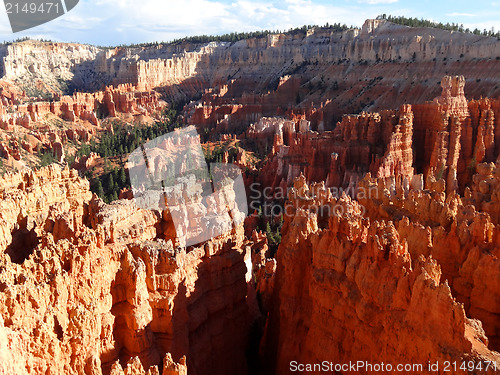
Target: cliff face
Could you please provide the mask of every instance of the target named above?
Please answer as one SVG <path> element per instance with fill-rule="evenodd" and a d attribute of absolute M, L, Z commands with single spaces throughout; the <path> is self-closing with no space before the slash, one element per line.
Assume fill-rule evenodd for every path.
<path fill-rule="evenodd" d="M 199 63 L 199 74 L 174 87 L 165 88 L 165 93 L 174 97 L 198 89 L 203 82 L 211 82 L 213 87 L 227 85 L 227 89 L 203 102 L 205 113 L 223 111 L 230 114 L 224 119 L 216 118 L 192 118 L 192 123 L 214 127 L 222 121 L 227 122 L 226 128 L 240 130 L 241 113 L 258 118 L 292 111 L 305 114 L 321 109 L 321 116 L 308 116 L 313 130 L 331 129 L 344 114 L 385 109 L 396 109 L 406 103 L 422 103 L 440 93 L 439 83 L 443 75 L 464 75 L 467 79 L 467 97 L 496 97 L 500 94 L 494 73 L 498 68 L 497 52 L 490 54 L 489 50 L 498 51 L 499 43 L 496 39 L 479 38 L 464 34 L 423 28 L 410 28 L 385 22 L 367 21 L 362 29 L 336 33 L 320 29 L 312 31 L 305 35 L 277 35 L 264 39 L 241 41 L 230 46 L 219 46 L 209 58 Z M 234 112 L 225 107 L 234 106 Z"/>
<path fill-rule="evenodd" d="M 2 69 L 4 78 L 15 81 L 27 88 L 45 88 L 53 90 L 69 85 L 74 88 L 99 90 L 103 84 L 135 84 L 141 90 L 159 87 L 169 98 L 184 99 L 198 95 L 207 89 L 227 85 L 225 97 L 233 100 L 233 104 L 250 104 L 249 100 L 263 107 L 251 109 L 255 117 L 261 111 L 260 116 L 275 115 L 276 108 L 281 107 L 285 111 L 298 105 L 304 109 L 313 102 L 327 104 L 327 100 L 336 97 L 325 109 L 324 125 L 331 128 L 343 114 L 378 108 L 396 108 L 408 101 L 417 103 L 439 94 L 439 87 L 435 84 L 445 75 L 462 74 L 468 78 L 468 95 L 474 97 L 485 96 L 494 97 L 500 93 L 500 89 L 496 83 L 497 58 L 500 54 L 500 44 L 497 39 L 428 28 L 411 28 L 382 21 L 368 20 L 362 28 L 339 32 L 318 28 L 303 34 L 276 34 L 263 38 L 242 40 L 235 43 L 210 43 L 206 45 L 180 44 L 138 48 L 118 48 L 107 50 L 73 44 L 25 42 L 4 47 L 2 53 L 4 57 Z"/>
<path fill-rule="evenodd" d="M 25 160 L 30 164 L 30 154 L 40 153 L 44 150 L 51 150 L 59 163 L 65 160 L 64 146 L 70 141 L 77 142 L 88 142 L 100 132 L 110 129 L 109 121 L 106 126 L 101 126 L 101 120 L 105 117 L 115 117 L 120 116 L 126 120 L 135 121 L 135 119 L 146 121 L 152 117 L 159 117 L 160 110 L 166 107 L 166 103 L 159 99 L 159 94 L 154 91 L 138 91 L 134 85 L 128 85 L 108 86 L 105 90 L 92 93 L 75 93 L 71 96 L 58 96 L 52 101 L 31 101 L 23 94 L 9 92 L 3 88 L 0 92 L 0 128 L 4 137 L 0 147 L 0 156 L 4 158 L 10 163 L 19 162 L 14 166 L 18 168 L 24 165 Z"/>
<path fill-rule="evenodd" d="M 126 200 L 107 205 L 88 192 L 88 182 L 79 178 L 76 171 L 62 170 L 53 166 L 34 172 L 24 172 L 4 177 L 0 182 L 2 191 L 0 298 L 2 360 L 0 373 L 111 374 L 145 374 L 144 370 L 166 374 L 186 374 L 186 366 L 192 374 L 244 373 L 246 366 L 245 354 L 246 338 L 251 317 L 249 311 L 251 300 L 247 293 L 249 253 L 243 245 L 243 227 L 191 249 L 174 249 L 171 242 L 163 240 L 159 228 L 164 227 L 162 216 L 156 212 L 138 209 L 132 201 Z M 156 369 L 163 362 L 163 369 Z"/>
<path fill-rule="evenodd" d="M 322 29 L 312 30 L 305 35 L 281 34 L 271 35 L 265 38 L 243 40 L 235 43 L 212 43 L 205 47 L 195 49 L 191 46 L 184 46 L 185 50 L 181 53 L 173 46 L 160 47 L 153 51 L 137 52 L 138 62 L 134 67 L 138 81 L 153 86 L 169 86 L 186 80 L 196 75 L 200 80 L 207 79 L 213 88 L 219 80 L 225 81 L 228 74 L 236 81 L 241 78 L 245 81 L 254 80 L 259 76 L 257 87 L 286 76 L 283 72 L 291 72 L 299 66 L 303 73 L 311 65 L 318 61 L 318 68 L 313 69 L 315 73 L 344 59 L 360 62 L 365 61 L 369 62 L 399 60 L 407 62 L 414 60 L 420 62 L 432 62 L 434 58 L 459 59 L 461 54 L 473 56 L 480 59 L 496 58 L 500 50 L 500 44 L 493 38 L 486 38 L 460 33 L 451 33 L 441 30 L 421 28 L 411 28 L 382 21 L 367 20 L 361 29 L 355 29 L 343 32 L 334 32 Z M 233 90 L 233 96 L 238 93 Z"/>
<path fill-rule="evenodd" d="M 74 90 L 78 86 L 95 86 L 94 82 L 97 78 L 98 72 L 94 63 L 99 53 L 99 48 L 85 45 L 62 43 L 48 43 L 33 41 L 26 41 L 5 46 L 0 51 L 0 56 L 2 60 L 0 70 L 4 79 L 14 81 L 31 95 L 36 97 L 38 93 L 46 91 L 53 92 L 61 89 L 66 90 L 70 85 Z M 95 89 L 102 88 L 99 84 Z"/>
<path fill-rule="evenodd" d="M 295 180 L 294 187 L 289 194 L 289 216 L 285 218 L 283 239 L 278 251 L 274 295 L 274 304 L 267 329 L 263 350 L 276 356 L 276 374 L 290 371 L 291 362 L 306 364 L 320 363 L 326 361 L 338 364 L 360 361 L 394 366 L 405 363 L 422 364 L 418 372 L 422 374 L 434 373 L 428 367 L 428 361 L 441 361 L 440 373 L 444 373 L 442 367 L 443 361 L 499 361 L 499 353 L 487 349 L 488 341 L 479 320 L 470 319 L 465 310 L 473 307 L 458 303 L 448 281 L 444 281 L 451 254 L 444 260 L 444 248 L 449 250 L 452 246 L 443 244 L 446 231 L 437 228 L 427 252 L 421 252 L 423 233 L 418 229 L 417 218 L 412 215 L 412 224 L 404 220 L 399 223 L 381 219 L 367 211 L 358 203 L 347 197 L 333 198 L 321 183 L 307 186 L 303 175 Z M 490 295 L 481 285 L 493 275 L 498 280 L 497 250 L 499 237 L 497 232 L 489 242 L 490 250 L 474 249 L 468 256 L 489 269 L 476 274 L 470 260 L 464 262 L 459 273 L 462 278 L 474 279 L 473 294 L 482 308 L 497 296 L 498 290 L 495 285 Z M 342 373 L 372 373 L 365 367 L 354 370 L 342 369 Z M 471 227 L 471 233 L 481 233 L 480 229 Z M 468 374 L 467 370 L 457 370 L 453 373 Z M 489 325 L 493 322 L 485 319 L 482 326 Z M 475 221 L 482 221 L 477 214 Z M 381 208 L 390 208 L 382 203 Z M 441 245 L 443 253 L 438 254 Z"/>

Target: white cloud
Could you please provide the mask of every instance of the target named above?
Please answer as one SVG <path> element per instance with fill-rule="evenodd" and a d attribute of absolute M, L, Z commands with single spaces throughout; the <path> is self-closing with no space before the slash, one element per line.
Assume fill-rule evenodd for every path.
<path fill-rule="evenodd" d="M 400 0 L 358 0 L 359 3 L 370 4 L 368 5 L 386 4 L 391 4 L 396 3 Z"/>
<path fill-rule="evenodd" d="M 477 17 L 477 15 L 475 14 L 467 13 L 463 13 L 453 12 L 455 13 L 450 13 L 446 14 L 446 16 L 451 17 Z"/>
<path fill-rule="evenodd" d="M 345 3 L 340 6 L 308 0 L 280 0 L 268 1 L 234 0 L 230 3 L 223 0 L 82 0 L 71 12 L 55 20 L 22 33 L 13 35 L 9 30 L 0 30 L 0 39 L 10 40 L 27 35 L 33 37 L 43 35 L 45 39 L 53 39 L 61 41 L 76 41 L 101 45 L 112 45 L 154 41 L 165 41 L 189 35 L 212 34 L 219 34 L 236 31 L 251 31 L 267 29 L 276 30 L 284 30 L 306 24 L 344 23 L 351 25 L 361 26 L 366 18 L 372 18 L 383 11 L 375 7 L 366 7 L 358 3 Z M 372 4 L 396 2 L 398 0 L 365 0 Z"/>

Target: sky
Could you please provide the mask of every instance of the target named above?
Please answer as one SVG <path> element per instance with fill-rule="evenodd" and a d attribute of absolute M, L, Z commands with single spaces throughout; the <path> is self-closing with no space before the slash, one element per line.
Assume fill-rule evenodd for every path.
<path fill-rule="evenodd" d="M 233 32 L 264 30 L 285 30 L 307 24 L 325 25 L 338 22 L 360 27 L 366 19 L 383 13 L 428 19 L 445 23 L 454 22 L 472 28 L 500 30 L 500 0 L 466 0 L 336 0 L 304 0 L 258 1 L 240 0 L 233 1 L 223 0 L 81 0 L 74 9 L 53 21 L 19 33 L 12 33 L 5 8 L 0 5 L 0 41 L 11 41 L 21 37 L 40 38 L 63 42 L 76 42 L 104 46 L 159 41 L 168 41 L 186 36 L 207 34 L 215 35 Z"/>

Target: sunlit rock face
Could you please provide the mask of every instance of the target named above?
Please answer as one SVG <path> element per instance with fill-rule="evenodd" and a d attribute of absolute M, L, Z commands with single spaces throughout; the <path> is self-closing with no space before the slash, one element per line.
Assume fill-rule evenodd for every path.
<path fill-rule="evenodd" d="M 108 205 L 89 192 L 87 181 L 80 178 L 75 170 L 61 169 L 55 165 L 36 171 L 27 171 L 5 176 L 0 181 L 2 193 L 0 230 L 1 242 L 0 301 L 2 359 L 1 373 L 108 374 L 149 374 L 186 374 L 186 365 L 195 374 L 242 373 L 246 367 L 245 353 L 248 331 L 251 321 L 249 306 L 252 302 L 247 293 L 249 252 L 243 245 L 243 226 L 191 248 L 174 248 L 171 241 L 165 241 L 161 228 L 165 231 L 168 224 L 160 212 L 137 208 L 132 200 L 121 200 Z"/>

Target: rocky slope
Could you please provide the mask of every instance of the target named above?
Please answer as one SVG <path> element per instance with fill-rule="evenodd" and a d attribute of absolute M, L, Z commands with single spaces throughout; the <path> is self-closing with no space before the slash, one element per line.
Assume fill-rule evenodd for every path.
<path fill-rule="evenodd" d="M 0 89 L 0 130 L 2 139 L 0 143 L 0 156 L 5 160 L 7 165 L 16 168 L 20 168 L 26 165 L 36 165 L 34 154 L 40 154 L 50 149 L 58 162 L 63 162 L 65 158 L 65 148 L 68 143 L 83 144 L 100 137 L 97 135 L 106 131 L 112 131 L 112 125 L 109 121 L 101 122 L 104 118 L 113 119 L 119 118 L 127 122 L 149 122 L 152 117 L 159 118 L 161 110 L 166 107 L 166 103 L 159 99 L 159 94 L 154 91 L 139 91 L 134 85 L 128 85 L 108 86 L 102 91 L 90 93 L 75 93 L 71 96 L 63 95 L 57 95 L 54 100 L 47 101 L 29 97 L 24 93 L 14 92 L 9 91 L 11 85 Z"/>
<path fill-rule="evenodd" d="M 59 374 L 124 374 L 145 374 L 143 367 L 150 374 L 186 374 L 186 365 L 191 374 L 246 373 L 245 353 L 252 299 L 247 293 L 248 271 L 245 262 L 250 256 L 243 243 L 243 226 L 195 248 L 173 248 L 171 241 L 164 241 L 161 229 L 165 226 L 161 213 L 137 209 L 133 201 L 126 200 L 107 205 L 88 192 L 88 182 L 79 178 L 76 171 L 51 166 L 40 170 L 6 175 L 0 182 L 2 198 L 1 207 L 0 313 L 2 358 L 0 373 Z"/>
<path fill-rule="evenodd" d="M 489 225 L 481 214 L 468 212 L 468 220 L 473 222 L 465 232 L 460 212 L 448 236 L 453 237 L 457 226 L 461 227 L 460 242 L 465 244 L 463 252 L 446 240 L 447 232 L 441 227 L 433 229 L 426 237 L 430 240 L 423 246 L 425 228 L 419 229 L 418 216 L 411 216 L 411 224 L 406 218 L 398 222 L 396 214 L 385 220 L 371 214 L 364 215 L 362 206 L 348 197 L 334 198 L 322 184 L 307 185 L 304 175 L 295 180 L 294 187 L 289 194 L 289 215 L 285 219 L 283 240 L 278 251 L 272 310 L 266 332 L 264 352 L 274 357 L 270 363 L 276 363 L 275 373 L 287 373 L 292 370 L 291 363 L 316 364 L 327 361 L 337 365 L 361 361 L 372 365 L 385 363 L 383 373 L 394 373 L 398 364 L 423 365 L 419 368 L 405 369 L 423 374 L 446 373 L 444 368 L 446 361 L 482 363 L 482 373 L 495 374 L 495 369 L 484 370 L 484 363 L 499 362 L 500 354 L 488 348 L 488 339 L 481 326 L 490 326 L 491 337 L 497 340 L 495 334 L 497 317 L 490 320 L 482 314 L 482 321 L 468 318 L 467 309 L 474 315 L 472 304 L 463 305 L 456 300 L 450 282 L 470 287 L 479 304 L 476 308 L 479 313 L 484 308 L 499 311 L 494 301 L 498 301 L 498 285 L 491 285 L 490 281 L 499 279 L 500 271 L 498 259 L 499 239 L 498 225 L 488 240 L 480 236 Z M 377 373 L 365 365 L 354 370 L 349 368 L 336 371 L 346 374 Z M 458 262 L 461 281 L 449 279 L 447 267 Z M 413 191 L 416 206 L 425 210 L 425 192 Z M 461 266 L 450 250 L 463 254 L 462 259 L 469 257 Z M 429 362 L 440 362 L 439 371 L 435 372 L 428 367 Z M 469 375 L 469 370 L 457 369 L 452 373 Z M 382 203 L 381 208 L 388 209 L 388 205 Z M 459 210 L 468 211 L 465 207 L 459 206 Z M 321 373 L 317 368 L 311 373 Z"/>

